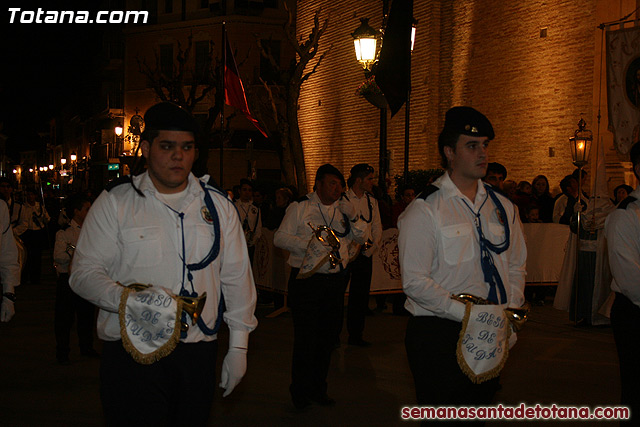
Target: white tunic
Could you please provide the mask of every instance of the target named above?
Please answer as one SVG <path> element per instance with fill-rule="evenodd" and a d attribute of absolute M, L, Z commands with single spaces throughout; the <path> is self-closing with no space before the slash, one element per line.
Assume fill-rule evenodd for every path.
<path fill-rule="evenodd" d="M 377 200 L 372 195 L 365 192 L 362 197 L 358 197 L 352 189 L 349 189 L 346 194 L 349 199 L 356 208 L 359 217 L 365 221 L 366 225 L 365 241 L 370 241 L 373 245 L 368 249 L 362 253 L 367 257 L 371 257 L 376 250 L 380 247 L 382 238 L 382 228 L 379 209 Z"/>
<path fill-rule="evenodd" d="M 497 245 L 505 240 L 504 218 L 498 218 L 496 207 L 479 179 L 475 200 L 469 200 L 450 179 L 449 174 L 445 173 L 433 183 L 439 189 L 425 199 L 418 196 L 407 208 L 398 219 L 399 234 L 398 241 L 400 266 L 404 291 L 408 297 L 405 308 L 415 316 L 436 316 L 460 322 L 464 314 L 464 304 L 449 298 L 453 294 L 467 293 L 486 298 L 489 292 L 489 284 L 485 282 L 480 259 L 480 250 L 478 233 L 470 207 L 476 212 L 480 209 L 482 229 L 486 239 Z M 511 307 L 520 307 L 524 302 L 524 282 L 526 258 L 526 248 L 520 221 L 513 204 L 504 196 L 496 194 L 506 211 L 509 227 L 510 247 L 499 255 L 491 252 L 495 264 L 505 287 L 507 299 L 504 303 Z"/>
<path fill-rule="evenodd" d="M 261 235 L 262 221 L 260 213 L 260 209 L 251 202 L 244 202 L 239 200 L 235 202 L 240 218 L 240 222 L 244 230 L 245 238 L 247 242 L 247 246 L 253 247 Z"/>
<path fill-rule="evenodd" d="M 339 200 L 328 206 L 323 205 L 316 193 L 310 193 L 305 200 L 291 203 L 287 209 L 284 219 L 274 236 L 274 246 L 290 251 L 288 262 L 293 268 L 300 268 L 309 243 L 313 235 L 309 222 L 315 227 L 322 225 L 329 226 L 339 233 L 344 233 L 346 225 L 342 212 L 338 209 Z M 350 232 L 344 237 L 339 237 L 340 243 L 340 255 L 343 267 L 347 266 L 349 258 L 348 246 L 351 241 L 361 244 L 365 243 L 366 223 L 360 218 L 354 223 L 350 223 Z M 330 263 L 326 262 L 317 272 L 325 274 L 336 273 L 339 269 L 330 269 Z"/>
<path fill-rule="evenodd" d="M 613 278 L 611 285 L 613 291 L 621 293 L 631 300 L 635 305 L 640 306 L 640 186 L 629 195 L 638 199 L 627 205 L 626 209 L 616 209 L 606 217 L 605 230 L 608 247 L 609 262 Z"/>
<path fill-rule="evenodd" d="M 56 239 L 55 241 L 53 258 L 56 270 L 58 274 L 65 273 L 69 273 L 69 269 L 74 249 L 67 250 L 70 245 L 76 246 L 80 234 L 81 226 L 74 221 L 76 220 L 72 220 L 67 228 L 59 230 L 56 234 Z"/>
<path fill-rule="evenodd" d="M 0 201 L 0 280 L 2 283 L 2 292 L 13 292 L 14 288 L 20 284 L 20 271 L 18 263 L 18 253 L 10 223 L 9 211 L 7 205 L 4 201 Z"/>
<path fill-rule="evenodd" d="M 101 339 L 111 341 L 120 339 L 118 312 L 122 287 L 115 282 L 127 285 L 134 283 L 151 284 L 164 287 L 176 294 L 180 292 L 182 282 L 188 292 L 192 292 L 181 258 L 183 253 L 183 238 L 187 264 L 198 263 L 204 259 L 212 247 L 215 231 L 203 212 L 205 207 L 204 192 L 195 176 L 189 175 L 186 196 L 182 199 L 179 211 L 184 213 L 184 226 L 179 216 L 158 199 L 156 190 L 146 172 L 133 178 L 134 184 L 146 197 L 139 196 L 130 184 L 123 184 L 101 194 L 91 208 L 83 225 L 74 257 L 70 281 L 70 285 L 75 292 L 100 308 L 97 325 L 98 334 Z M 220 220 L 220 254 L 207 268 L 192 272 L 195 291 L 200 295 L 208 293 L 202 317 L 208 327 L 213 328 L 217 315 L 220 290 L 224 295 L 226 306 L 224 319 L 233 335 L 245 340 L 258 323 L 254 315 L 256 293 L 243 232 L 234 206 L 225 196 L 214 191 L 209 191 Z M 206 336 L 197 326 L 189 328 L 188 335 L 184 342 L 213 341 L 217 336 Z"/>

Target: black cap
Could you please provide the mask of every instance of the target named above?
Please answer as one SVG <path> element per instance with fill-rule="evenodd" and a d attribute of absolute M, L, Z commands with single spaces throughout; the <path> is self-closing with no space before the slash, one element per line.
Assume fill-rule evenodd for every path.
<path fill-rule="evenodd" d="M 161 102 L 149 108 L 144 115 L 145 131 L 158 131 L 162 130 L 173 131 L 184 131 L 191 132 L 197 136 L 197 124 L 194 118 L 189 112 L 177 105 L 170 102 Z"/>
<path fill-rule="evenodd" d="M 489 120 L 483 114 L 471 107 L 462 106 L 454 107 L 447 111 L 445 118 L 445 123 L 442 133 L 460 134 L 469 136 L 486 137 L 491 141 L 495 136 L 493 128 Z"/>
<path fill-rule="evenodd" d="M 366 176 L 372 173 L 374 173 L 374 168 L 368 164 L 366 163 L 361 163 L 353 166 L 350 171 L 350 175 L 353 177 L 360 176 Z"/>
<path fill-rule="evenodd" d="M 329 174 L 337 176 L 340 180 L 343 187 L 346 185 L 345 180 L 343 175 L 337 168 L 330 164 L 324 164 L 317 169 L 315 181 L 319 181 L 323 179 L 325 175 Z"/>

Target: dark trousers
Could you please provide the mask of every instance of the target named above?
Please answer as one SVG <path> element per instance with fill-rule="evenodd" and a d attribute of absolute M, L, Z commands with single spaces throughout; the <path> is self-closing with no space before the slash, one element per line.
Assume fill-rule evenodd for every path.
<path fill-rule="evenodd" d="M 295 278 L 298 273 L 299 269 L 293 267 L 289 282 L 289 303 L 292 315 L 294 330 L 294 339 L 292 365 L 292 381 L 290 390 L 294 399 L 299 398 L 303 399 L 310 396 L 319 396 L 325 394 L 327 390 L 327 378 L 332 352 L 343 322 L 344 304 L 344 294 L 347 282 L 347 272 L 331 274 L 316 274 L 306 279 L 299 280 Z"/>
<path fill-rule="evenodd" d="M 22 277 L 21 282 L 26 283 L 39 284 L 40 282 L 42 263 L 42 251 L 45 244 L 46 234 L 45 229 L 39 230 L 27 230 L 20 236 L 24 243 L 27 253 L 25 267 L 22 272 Z"/>
<path fill-rule="evenodd" d="M 619 359 L 619 363 L 621 383 L 621 404 L 630 407 L 632 419 L 640 419 L 640 364 L 637 358 L 640 353 L 640 307 L 631 302 L 627 297 L 620 293 L 616 293 L 614 302 L 611 311 L 611 322 L 615 341 Z"/>
<path fill-rule="evenodd" d="M 56 354 L 59 359 L 66 359 L 70 351 L 70 332 L 75 319 L 77 316 L 77 331 L 79 346 L 82 352 L 93 350 L 93 332 L 95 317 L 95 306 L 73 292 L 69 286 L 68 280 L 69 278 L 69 273 L 63 273 L 59 275 L 56 289 L 55 312 L 55 317 L 54 324 L 56 340 Z"/>
<path fill-rule="evenodd" d="M 414 379 L 418 404 L 422 406 L 477 406 L 490 404 L 499 386 L 499 377 L 476 385 L 461 371 L 456 358 L 456 348 L 462 324 L 457 322 L 432 316 L 411 316 L 408 322 L 405 341 L 406 350 L 410 368 Z M 479 425 L 467 422 L 462 425 Z"/>
<path fill-rule="evenodd" d="M 206 426 L 209 417 L 216 387 L 216 369 L 217 341 L 184 344 L 180 342 L 170 355 L 150 365 L 139 364 L 125 351 L 121 341 L 104 342 L 101 360 L 100 374 L 101 380 L 100 392 L 107 426 L 175 426 L 179 425 Z"/>
<path fill-rule="evenodd" d="M 369 309 L 368 303 L 372 276 L 372 258 L 364 256 L 361 252 L 355 260 L 350 263 L 350 275 L 351 279 L 349 287 L 349 291 L 347 311 L 347 328 L 350 338 L 355 339 L 362 339 L 365 323 L 366 315 Z"/>

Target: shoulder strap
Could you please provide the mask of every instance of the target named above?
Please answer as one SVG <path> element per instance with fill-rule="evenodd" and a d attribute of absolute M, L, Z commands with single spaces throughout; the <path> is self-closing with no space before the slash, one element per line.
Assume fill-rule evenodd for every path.
<path fill-rule="evenodd" d="M 636 201 L 637 200 L 636 198 L 632 196 L 629 196 L 626 198 L 621 202 L 619 204 L 617 208 L 618 209 L 627 209 L 628 205 Z"/>
<path fill-rule="evenodd" d="M 432 194 L 439 190 L 439 187 L 436 186 L 432 184 L 429 184 L 426 189 L 420 193 L 417 197 L 418 198 L 425 200 Z"/>

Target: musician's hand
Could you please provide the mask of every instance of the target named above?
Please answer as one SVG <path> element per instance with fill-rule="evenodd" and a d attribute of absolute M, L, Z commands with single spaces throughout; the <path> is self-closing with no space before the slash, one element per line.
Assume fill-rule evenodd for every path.
<path fill-rule="evenodd" d="M 222 367 L 220 387 L 226 389 L 222 396 L 224 397 L 228 396 L 242 379 L 246 371 L 247 366 L 246 357 L 246 349 L 230 347 L 225 357 L 223 363 Z"/>
<path fill-rule="evenodd" d="M 352 220 L 356 219 L 357 215 L 356 209 L 353 204 L 344 197 L 343 197 L 339 200 L 338 209 L 350 219 L 348 220 Z"/>
<path fill-rule="evenodd" d="M 2 301 L 0 305 L 0 322 L 9 322 L 15 313 L 14 302 L 5 297 L 2 297 Z"/>

